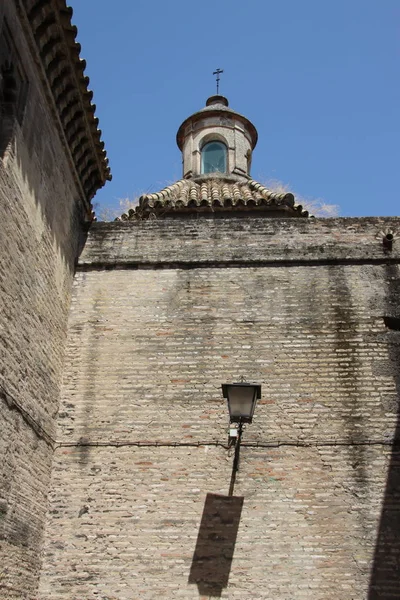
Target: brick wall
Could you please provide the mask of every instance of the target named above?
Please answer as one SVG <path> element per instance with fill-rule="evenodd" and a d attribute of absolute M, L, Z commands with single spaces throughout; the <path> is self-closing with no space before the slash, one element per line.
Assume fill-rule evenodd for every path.
<path fill-rule="evenodd" d="M 40 592 L 40 600 L 191 598 L 208 597 L 284 600 L 378 599 L 400 597 L 397 566 L 400 556 L 398 512 L 398 353 L 400 333 L 386 328 L 383 316 L 398 317 L 399 249 L 396 240 L 390 253 L 383 248 L 381 231 L 399 230 L 400 219 L 267 220 L 251 218 L 220 220 L 197 218 L 93 225 L 75 279 L 51 493 Z M 245 429 L 234 498 L 227 498 L 232 468 L 232 451 L 227 449 L 227 410 L 220 389 L 221 383 L 238 380 L 241 375 L 263 385 L 253 424 Z"/>
<path fill-rule="evenodd" d="M 80 218 L 79 197 L 65 152 L 59 139 L 52 112 L 46 101 L 41 75 L 22 28 L 13 2 L 4 2 L 0 8 L 0 28 L 5 17 L 29 82 L 27 102 L 22 123 L 16 123 L 0 161 L 0 454 L 1 458 L 0 501 L 0 598 L 33 598 L 37 586 L 42 535 L 52 456 L 52 438 L 55 432 L 55 416 L 57 412 L 67 317 Z"/>

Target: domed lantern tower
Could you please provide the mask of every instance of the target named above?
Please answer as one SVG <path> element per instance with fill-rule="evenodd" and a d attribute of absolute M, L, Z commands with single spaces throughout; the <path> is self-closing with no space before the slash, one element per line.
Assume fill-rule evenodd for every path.
<path fill-rule="evenodd" d="M 177 143 L 183 157 L 183 178 L 211 177 L 220 176 L 246 181 L 250 178 L 250 171 L 252 151 L 256 146 L 258 135 L 255 127 L 247 118 L 230 109 L 228 101 L 225 97 L 218 95 L 209 98 L 204 108 L 186 119 L 179 128 L 177 135 Z"/>
<path fill-rule="evenodd" d="M 147 219 L 145 218 L 206 217 L 308 217 L 308 211 L 303 211 L 302 206 L 296 205 L 293 194 L 273 192 L 252 179 L 250 173 L 252 153 L 257 143 L 258 136 L 256 128 L 247 118 L 229 108 L 228 100 L 224 96 L 216 95 L 207 99 L 206 106 L 186 119 L 179 128 L 177 134 L 177 144 L 182 153 L 183 171 L 183 178 L 159 192 L 140 196 L 138 207 L 121 216 L 121 220 Z"/>

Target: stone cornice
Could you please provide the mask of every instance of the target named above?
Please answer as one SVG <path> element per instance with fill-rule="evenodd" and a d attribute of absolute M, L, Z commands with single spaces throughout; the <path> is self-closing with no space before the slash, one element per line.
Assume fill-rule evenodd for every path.
<path fill-rule="evenodd" d="M 98 126 L 98 119 L 95 115 L 95 106 L 92 102 L 93 93 L 88 89 L 89 79 L 84 73 L 86 62 L 80 58 L 80 44 L 75 41 L 78 29 L 71 24 L 72 8 L 68 7 L 65 0 L 18 0 L 20 14 L 28 29 L 46 79 L 57 118 L 62 130 L 62 137 L 69 151 L 80 186 L 88 203 L 94 195 L 111 177 L 108 161 Z"/>

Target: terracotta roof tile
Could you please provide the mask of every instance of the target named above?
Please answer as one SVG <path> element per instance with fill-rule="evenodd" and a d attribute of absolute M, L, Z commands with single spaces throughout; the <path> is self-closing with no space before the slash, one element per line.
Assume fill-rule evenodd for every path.
<path fill-rule="evenodd" d="M 261 184 L 253 180 L 243 181 L 233 181 L 229 178 L 217 177 L 200 180 L 182 179 L 158 192 L 144 195 L 140 197 L 138 206 L 120 217 L 121 220 L 130 220 L 154 217 L 160 218 L 174 214 L 183 214 L 213 212 L 233 213 L 240 211 L 245 212 L 252 211 L 262 213 L 266 216 L 301 217 L 309 217 L 308 212 L 303 210 L 302 206 L 296 204 L 292 193 L 277 193 L 269 190 Z"/>

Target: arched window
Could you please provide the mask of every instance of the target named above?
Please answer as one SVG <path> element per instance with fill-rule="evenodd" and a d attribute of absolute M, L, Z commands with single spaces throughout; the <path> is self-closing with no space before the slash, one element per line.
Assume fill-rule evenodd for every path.
<path fill-rule="evenodd" d="M 212 141 L 203 146 L 201 153 L 201 173 L 204 174 L 217 172 L 224 173 L 227 171 L 227 148 L 222 142 Z"/>

